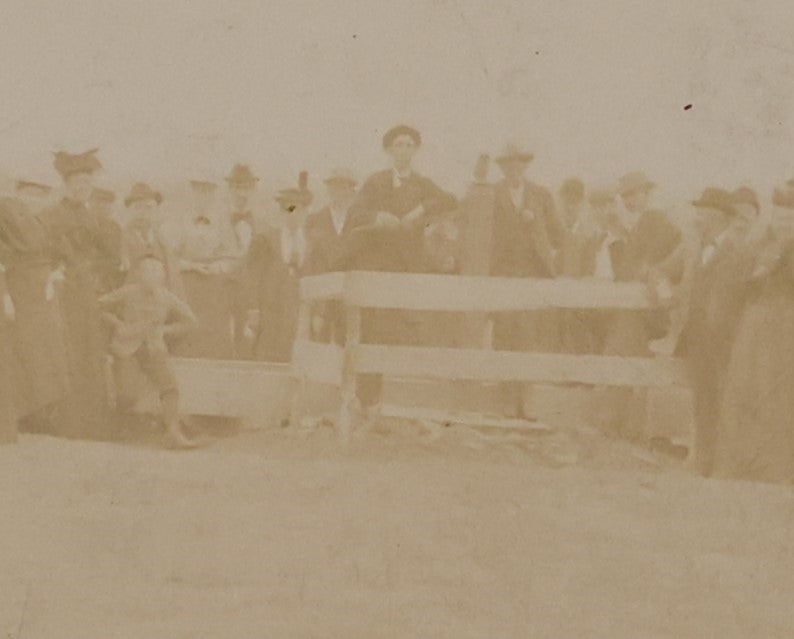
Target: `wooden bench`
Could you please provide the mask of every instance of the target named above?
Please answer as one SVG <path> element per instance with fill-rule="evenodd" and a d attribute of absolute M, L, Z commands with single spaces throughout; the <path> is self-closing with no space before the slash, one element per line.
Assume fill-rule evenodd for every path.
<path fill-rule="evenodd" d="M 645 287 L 636 283 L 619 283 L 597 280 L 548 279 L 540 280 L 473 276 L 350 272 L 327 274 L 304 278 L 301 283 L 301 309 L 292 365 L 297 378 L 295 410 L 300 411 L 307 384 L 313 381 L 337 385 L 341 392 L 341 404 L 337 424 L 343 441 L 349 438 L 356 376 L 361 373 L 380 373 L 387 377 L 493 382 L 510 381 L 556 384 L 580 383 L 593 385 L 660 388 L 686 387 L 688 382 L 682 361 L 668 357 L 625 357 L 495 351 L 487 347 L 489 341 L 485 335 L 479 348 L 442 348 L 361 343 L 361 309 L 403 309 L 413 311 L 449 311 L 482 316 L 489 313 L 538 309 L 566 309 L 637 310 L 654 308 Z M 311 341 L 310 316 L 313 305 L 322 300 L 342 300 L 346 314 L 346 342 L 344 347 Z"/>

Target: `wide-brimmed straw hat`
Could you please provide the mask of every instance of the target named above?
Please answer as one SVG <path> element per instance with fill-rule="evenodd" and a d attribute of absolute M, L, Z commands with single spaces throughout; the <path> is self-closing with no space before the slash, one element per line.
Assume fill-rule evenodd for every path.
<path fill-rule="evenodd" d="M 136 202 L 146 200 L 154 200 L 159 205 L 162 201 L 162 197 L 160 193 L 154 190 L 147 184 L 142 182 L 134 184 L 124 201 L 125 206 L 127 207 Z"/>

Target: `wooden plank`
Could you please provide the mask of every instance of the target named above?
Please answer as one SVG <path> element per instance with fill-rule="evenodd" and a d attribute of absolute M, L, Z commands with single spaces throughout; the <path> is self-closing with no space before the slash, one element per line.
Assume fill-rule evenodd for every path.
<path fill-rule="evenodd" d="M 556 308 L 583 309 L 647 309 L 653 307 L 645 286 L 639 283 L 619 283 L 594 279 L 588 280 L 558 278 L 554 279 L 506 278 L 408 273 L 351 272 L 347 276 L 345 298 L 347 302 L 361 307 L 468 312 L 488 312 Z"/>
<path fill-rule="evenodd" d="M 440 423 L 459 424 L 473 427 L 507 429 L 518 430 L 529 432 L 543 433 L 553 431 L 551 427 L 541 422 L 534 422 L 523 419 L 509 418 L 489 414 L 422 407 L 411 407 L 389 404 L 384 404 L 381 408 L 381 414 L 388 417 L 416 420 L 432 420 Z"/>
<path fill-rule="evenodd" d="M 291 398 L 294 390 L 295 381 L 289 365 L 244 361 L 230 361 L 174 358 L 172 362 L 174 371 L 179 384 L 181 410 L 186 414 L 249 418 L 263 425 L 276 425 L 289 415 Z"/>
<path fill-rule="evenodd" d="M 308 380 L 328 384 L 341 385 L 342 376 L 343 349 L 335 344 L 328 344 L 315 342 L 303 339 L 298 341 L 294 344 L 292 368 L 298 376 L 303 376 Z"/>
<path fill-rule="evenodd" d="M 346 279 L 346 273 L 337 272 L 303 277 L 300 282 L 300 295 L 302 300 L 317 300 L 340 299 L 343 293 Z"/>
<path fill-rule="evenodd" d="M 356 372 L 380 372 L 386 375 L 406 377 L 423 377 L 447 379 L 471 379 L 493 381 L 520 381 L 542 383 L 579 383 L 633 387 L 683 385 L 688 381 L 682 362 L 671 358 L 625 358 L 610 356 L 578 355 L 492 351 L 469 349 L 430 348 L 374 345 L 360 345 L 355 349 L 354 361 Z"/>

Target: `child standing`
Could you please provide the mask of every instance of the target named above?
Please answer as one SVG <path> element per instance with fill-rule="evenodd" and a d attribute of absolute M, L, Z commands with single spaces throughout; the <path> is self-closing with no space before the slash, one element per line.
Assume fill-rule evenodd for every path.
<path fill-rule="evenodd" d="M 182 429 L 178 409 L 179 395 L 178 385 L 169 362 L 165 338 L 190 329 L 197 322 L 189 306 L 167 288 L 165 264 L 155 256 L 145 256 L 138 264 L 128 284 L 100 298 L 100 303 L 107 312 L 103 315 L 113 328 L 110 349 L 114 359 L 114 373 L 119 409 L 131 409 L 138 398 L 129 392 L 129 381 L 139 371 L 157 388 L 160 398 L 161 414 L 169 444 L 175 447 L 193 447 L 198 443 L 186 436 Z"/>

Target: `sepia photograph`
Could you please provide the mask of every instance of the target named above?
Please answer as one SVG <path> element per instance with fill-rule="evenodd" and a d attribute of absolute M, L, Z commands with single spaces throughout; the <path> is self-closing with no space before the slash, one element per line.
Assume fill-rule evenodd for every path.
<path fill-rule="evenodd" d="M 553 639 L 794 638 L 794 9 L 787 0 L 492 0 L 0 0 L 0 352 L 0 639 L 466 639 L 539 637 Z"/>

